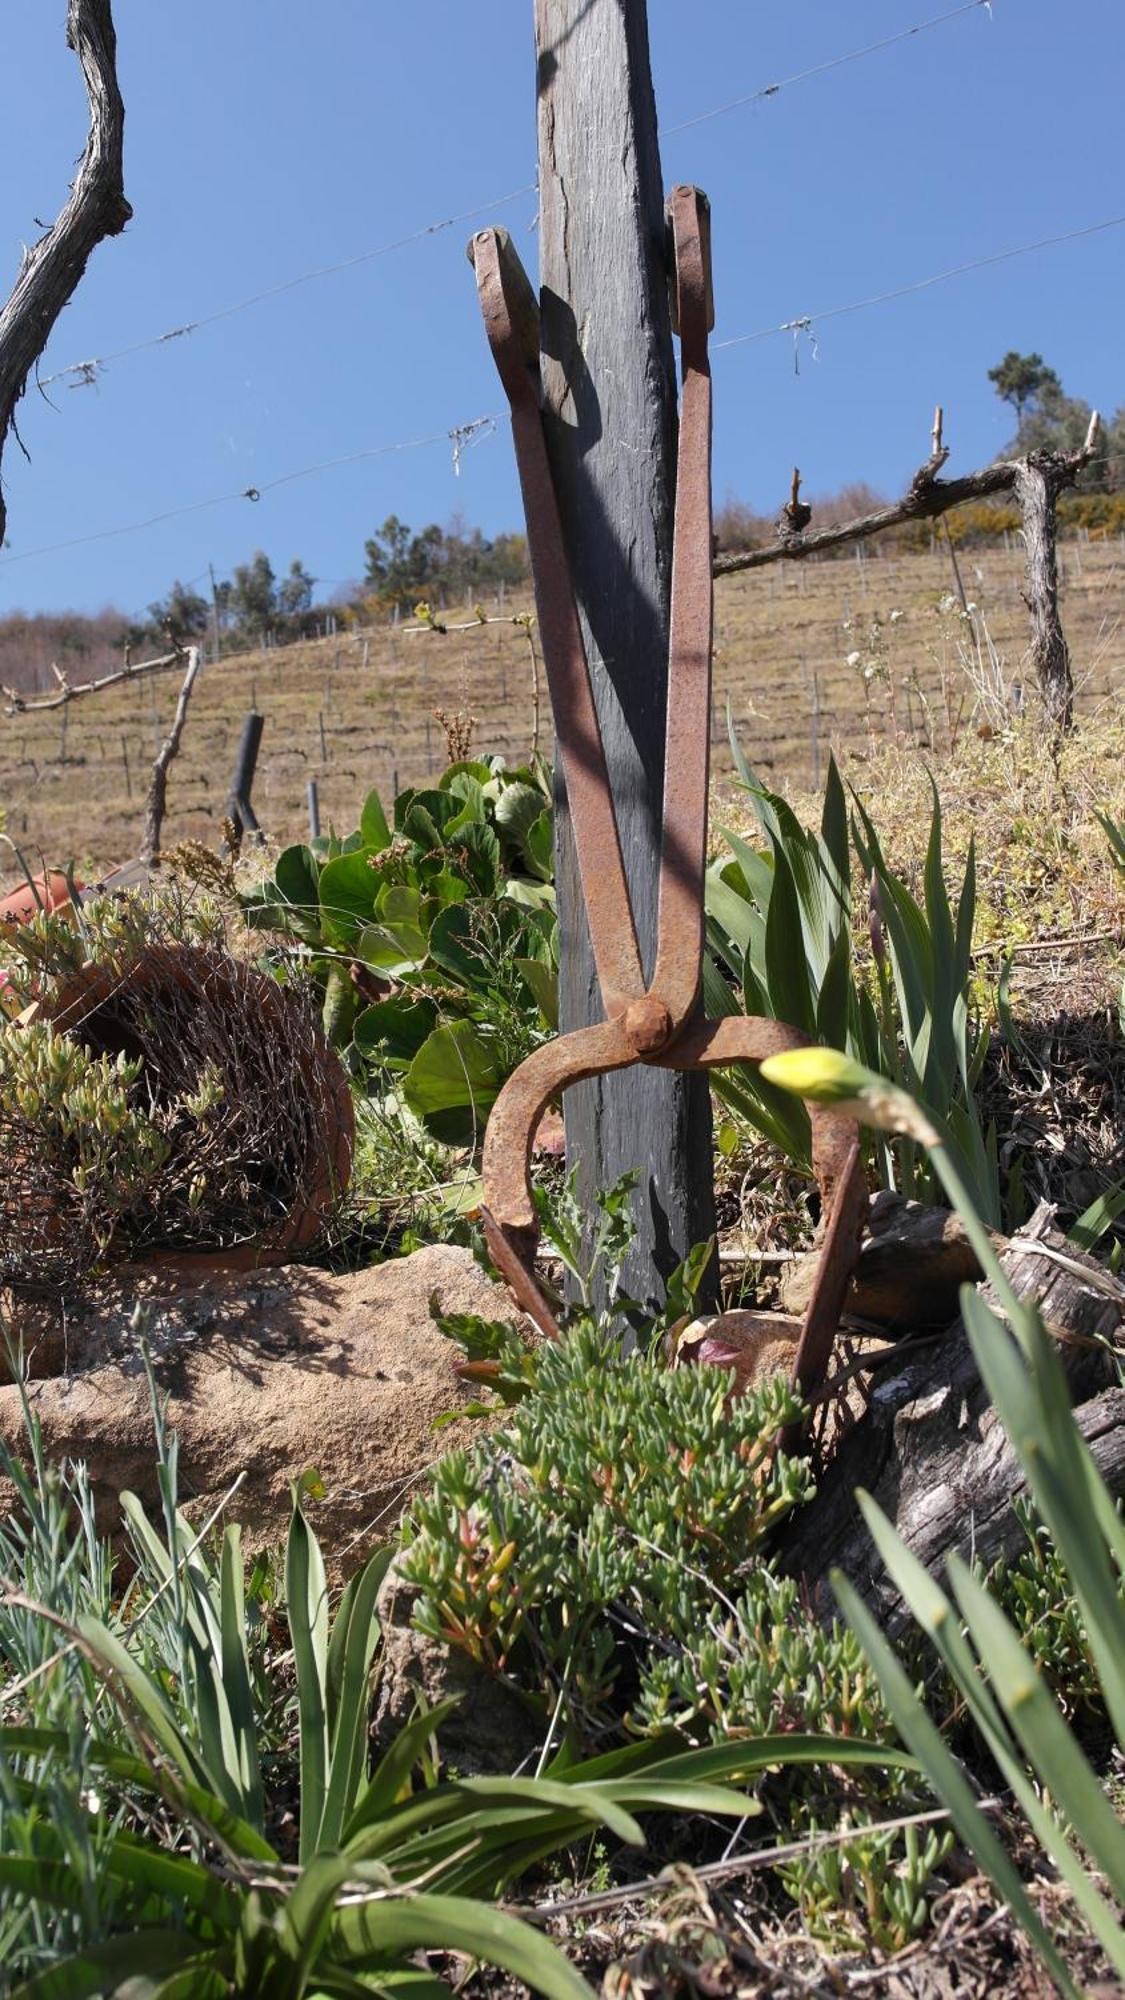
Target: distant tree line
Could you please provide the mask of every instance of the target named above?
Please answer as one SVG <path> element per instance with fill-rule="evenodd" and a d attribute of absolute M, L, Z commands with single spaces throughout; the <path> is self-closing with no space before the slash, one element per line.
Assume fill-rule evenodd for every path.
<path fill-rule="evenodd" d="M 530 574 L 526 537 L 512 532 L 487 541 L 479 528 L 469 529 L 459 515 L 444 529 L 432 523 L 416 534 L 393 513 L 365 544 L 366 568 L 364 591 L 379 605 L 409 611 L 420 599 L 445 607 L 487 592 L 526 581 Z"/>
<path fill-rule="evenodd" d="M 311 621 L 313 595 L 317 581 L 295 557 L 286 575 L 278 580 L 266 552 L 256 551 L 248 564 L 236 566 L 229 579 L 217 580 L 213 597 L 209 598 L 176 580 L 165 598 L 150 604 L 147 620 L 128 629 L 129 642 L 148 641 L 158 643 L 170 635 L 182 643 L 205 638 L 217 626 L 221 636 L 229 636 L 233 644 L 251 643 L 267 630 L 293 637 L 303 636 Z"/>
<path fill-rule="evenodd" d="M 1085 439 L 1092 411 L 1090 403 L 1066 393 L 1058 375 L 1037 352 L 1024 354 L 1011 349 L 987 375 L 1000 398 L 1015 411 L 1017 429 L 1014 437 L 1000 457 L 1010 458 L 1040 449 L 1074 450 L 1080 447 Z M 1106 423 L 1096 460 L 1081 476 L 1080 491 L 1105 494 L 1125 492 L 1125 407 L 1121 407 Z"/>
<path fill-rule="evenodd" d="M 224 650 L 253 646 L 266 634 L 282 642 L 316 634 L 329 607 L 344 625 L 397 611 L 409 614 L 420 600 L 444 609 L 529 580 L 526 537 L 516 532 L 489 539 L 457 515 L 445 528 L 432 524 L 416 531 L 391 514 L 365 543 L 365 576 L 314 605 L 318 580 L 296 556 L 280 577 L 262 549 L 215 583 L 213 595 L 179 579 L 137 619 L 110 608 L 92 617 L 73 612 L 28 614 L 17 611 L 0 620 L 0 683 L 28 692 L 51 685 L 53 663 L 74 682 L 92 677 L 119 663 L 127 646 L 136 660 L 177 643 L 211 642 L 217 629 Z"/>
<path fill-rule="evenodd" d="M 339 592 L 333 603 L 343 613 L 374 614 L 381 610 L 411 611 L 421 599 L 443 608 L 528 579 L 529 569 L 526 538 L 520 533 L 503 534 L 491 541 L 457 515 L 445 529 L 434 522 L 417 532 L 392 513 L 365 543 L 366 571 L 362 581 Z M 176 581 L 166 596 L 150 605 L 146 621 L 128 631 L 131 642 L 161 640 L 169 631 L 182 641 L 206 637 L 218 623 L 219 635 L 234 645 L 255 643 L 266 632 L 285 640 L 309 635 L 322 613 L 314 612 L 313 597 L 317 581 L 296 557 L 285 575 L 277 578 L 266 552 L 258 550 L 247 564 L 236 566 L 228 579 L 217 580 L 213 598 Z"/>

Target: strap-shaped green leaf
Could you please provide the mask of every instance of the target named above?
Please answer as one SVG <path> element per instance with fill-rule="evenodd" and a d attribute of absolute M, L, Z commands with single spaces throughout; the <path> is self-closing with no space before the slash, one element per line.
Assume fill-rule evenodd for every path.
<path fill-rule="evenodd" d="M 286 1553 L 286 1591 L 288 1620 L 293 1648 L 298 1700 L 300 1796 L 299 1861 L 308 1862 L 316 1852 L 325 1805 L 329 1760 L 327 1697 L 328 1604 L 325 1571 L 319 1546 L 302 1510 L 300 1486 L 295 1485 Z"/>

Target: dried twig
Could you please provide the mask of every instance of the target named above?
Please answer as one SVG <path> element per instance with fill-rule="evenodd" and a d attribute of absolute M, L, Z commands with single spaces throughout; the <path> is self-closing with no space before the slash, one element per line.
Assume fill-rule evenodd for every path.
<path fill-rule="evenodd" d="M 1067 951 L 1103 942 L 1120 942 L 1122 932 L 1120 924 L 1114 928 L 1094 931 L 1075 936 L 1026 940 L 1003 940 L 974 948 L 971 954 L 973 960 L 994 956 L 1035 954 Z"/>
<path fill-rule="evenodd" d="M 524 613 L 515 620 L 524 629 L 529 653 L 531 702 L 532 708 L 532 736 L 530 757 L 533 764 L 540 754 L 541 717 L 541 701 L 539 665 L 533 630 L 533 619 L 531 613 Z"/>
<path fill-rule="evenodd" d="M 7 715 L 58 708 L 77 698 L 99 692 L 111 686 L 152 673 L 167 670 L 183 662 L 185 655 L 182 646 L 173 651 L 148 661 L 125 665 L 109 674 L 78 684 L 70 684 L 52 662 L 52 669 L 59 684 L 59 691 L 48 696 L 29 698 L 16 689 L 0 683 L 0 691 L 7 699 L 8 705 L 3 712 Z"/>
<path fill-rule="evenodd" d="M 0 451 L 15 420 L 15 409 L 59 315 L 78 286 L 92 251 L 103 238 L 121 233 L 133 213 L 124 193 L 122 160 L 124 108 L 116 76 L 116 40 L 109 0 L 68 0 L 67 42 L 80 61 L 87 92 L 90 120 L 87 143 L 68 200 L 55 223 L 26 255 L 10 297 L 0 313 Z M 0 492 L 0 542 L 6 526 L 6 508 Z"/>
<path fill-rule="evenodd" d="M 832 1848 L 846 1846 L 862 1837 L 948 1821 L 949 1813 L 942 1807 L 872 1822 L 860 1828 L 846 1827 L 815 1833 L 787 1844 L 749 1849 L 739 1856 L 693 1868 L 690 1873 L 699 1882 L 728 1880 L 781 1865 Z M 658 1875 L 623 1884 L 607 1890 L 536 1905 L 512 1904 L 506 1907 L 527 1921 L 541 1924 L 562 1915 L 586 1914 L 675 1889 L 682 1879 L 674 1867 Z M 976 1800 L 978 1810 L 991 1816 L 1005 1811 L 1004 1798 L 992 1796 Z"/>
<path fill-rule="evenodd" d="M 199 648 L 193 647 L 188 650 L 188 666 L 181 688 L 171 728 L 154 761 L 146 812 L 141 859 L 151 865 L 157 865 L 160 837 L 166 806 L 167 775 L 171 764 L 178 752 L 193 688 L 202 658 Z"/>

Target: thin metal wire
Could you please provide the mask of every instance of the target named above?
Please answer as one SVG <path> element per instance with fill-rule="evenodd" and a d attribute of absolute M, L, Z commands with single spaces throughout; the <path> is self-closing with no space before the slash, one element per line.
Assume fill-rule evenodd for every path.
<path fill-rule="evenodd" d="M 325 461 L 279 476 L 260 485 L 234 490 L 176 508 L 168 509 L 139 521 L 101 530 L 0 558 L 0 568 L 96 542 L 137 533 L 164 522 L 241 499 L 256 503 L 267 493 L 278 487 L 339 467 L 380 456 L 426 448 L 438 443 L 451 445 L 456 452 L 463 452 L 467 440 L 492 435 L 497 419 L 491 413 L 460 425 L 415 439 L 385 444 Z"/>
<path fill-rule="evenodd" d="M 701 113 L 667 129 L 665 136 L 671 137 L 739 109 L 771 99 L 786 89 L 882 51 L 960 17 L 985 7 L 992 18 L 992 0 L 963 0 L 963 4 L 867 45 L 851 50 Z"/>
<path fill-rule="evenodd" d="M 303 285 L 366 264 L 508 204 L 529 193 L 537 193 L 537 183 L 533 181 L 490 201 L 441 219 L 357 255 L 303 272 L 205 315 L 100 356 L 69 364 L 38 380 L 41 390 L 69 376 L 76 377 L 70 387 L 95 386 L 100 373 L 111 363 L 149 349 L 174 342 Z"/>
<path fill-rule="evenodd" d="M 917 293 L 965 274 L 1125 225 L 1124 214 L 1097 223 L 1046 237 L 955 266 L 922 279 L 845 304 L 798 316 L 774 325 L 712 343 L 713 350 L 724 349 L 757 341 L 782 333 L 798 334 L 809 331 L 826 320 L 859 311 Z"/>

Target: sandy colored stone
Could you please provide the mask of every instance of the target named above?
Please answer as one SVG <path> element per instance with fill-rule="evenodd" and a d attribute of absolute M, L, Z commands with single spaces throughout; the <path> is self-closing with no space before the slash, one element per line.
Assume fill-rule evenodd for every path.
<path fill-rule="evenodd" d="M 736 1310 L 700 1317 L 687 1324 L 679 1335 L 675 1357 L 678 1364 L 709 1365 L 735 1369 L 738 1393 L 743 1393 L 757 1381 L 778 1373 L 791 1374 L 801 1330 L 801 1321 L 788 1314 L 766 1311 Z"/>
<path fill-rule="evenodd" d="M 468 1423 L 434 1432 L 434 1420 L 470 1398 L 452 1371 L 458 1351 L 432 1324 L 428 1298 L 437 1290 L 446 1310 L 510 1318 L 510 1302 L 460 1247 L 435 1246 L 352 1274 L 335 1275 L 304 1266 L 186 1281 L 169 1270 L 122 1279 L 67 1319 L 64 1373 L 31 1381 L 28 1392 L 50 1457 L 85 1460 L 104 1527 L 117 1526 L 119 1493 L 129 1488 L 151 1504 L 157 1501 L 150 1395 L 130 1315 L 141 1297 L 150 1315 L 148 1337 L 160 1391 L 168 1396 L 167 1423 L 179 1436 L 180 1491 L 193 1519 L 202 1519 L 242 1474 L 227 1517 L 242 1522 L 250 1546 L 282 1539 L 289 1516 L 289 1481 L 309 1467 L 319 1470 L 327 1495 L 309 1511 L 333 1568 L 351 1569 L 369 1546 L 391 1533 L 413 1484 L 444 1451 L 474 1434 Z M 17 1387 L 0 1385 L 0 1438 L 18 1454 L 26 1444 Z"/>

